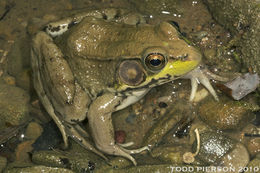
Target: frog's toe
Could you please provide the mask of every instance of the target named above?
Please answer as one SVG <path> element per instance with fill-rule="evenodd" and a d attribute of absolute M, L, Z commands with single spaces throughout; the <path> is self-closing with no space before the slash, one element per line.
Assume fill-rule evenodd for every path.
<path fill-rule="evenodd" d="M 124 157 L 128 159 L 135 165 L 137 165 L 136 161 L 135 160 L 130 154 L 135 154 L 133 153 L 132 153 L 120 146 L 116 144 L 112 145 L 103 145 L 105 144 L 101 145 L 103 146 L 97 145 L 97 148 L 104 152 L 108 154 L 119 156 L 120 156 Z"/>
<path fill-rule="evenodd" d="M 135 160 L 131 155 L 132 154 L 137 154 L 143 151 L 148 150 L 149 150 L 148 146 L 142 147 L 137 149 L 129 150 L 124 148 L 124 147 L 129 146 L 133 144 L 133 142 L 128 142 L 130 143 L 126 143 L 126 145 L 122 144 L 107 145 L 103 144 L 101 145 L 97 145 L 97 148 L 104 152 L 108 154 L 120 156 L 124 157 L 130 160 L 135 165 L 137 164 Z"/>
<path fill-rule="evenodd" d="M 142 152 L 146 150 L 150 151 L 148 150 L 150 150 L 148 146 L 146 146 L 136 149 L 130 150 L 123 148 L 121 149 L 130 154 L 137 154 Z"/>
<path fill-rule="evenodd" d="M 190 79 L 191 81 L 191 85 L 192 89 L 191 87 L 191 92 L 189 101 L 193 101 L 193 100 L 195 97 L 198 86 L 198 83 L 196 78 L 192 78 Z"/>
<path fill-rule="evenodd" d="M 133 142 L 127 142 L 129 143 L 117 144 L 118 145 L 119 145 L 122 149 L 123 150 L 128 153 L 131 154 L 137 154 L 142 152 L 146 150 L 150 151 L 149 150 L 151 149 L 147 146 L 145 146 L 137 149 L 129 150 L 124 148 L 129 147 L 133 145 L 135 143 Z"/>
<path fill-rule="evenodd" d="M 125 143 L 121 143 L 123 144 L 118 143 L 119 146 L 124 147 L 129 147 L 133 145 L 135 143 L 133 142 L 129 142 Z"/>
<path fill-rule="evenodd" d="M 211 84 L 209 79 L 203 74 L 202 73 L 199 77 L 191 78 L 191 88 L 192 86 L 190 98 L 189 100 L 192 101 L 195 97 L 198 86 L 198 83 L 200 83 L 205 86 L 210 93 L 214 98 L 217 102 L 219 100 L 217 95 L 214 89 Z"/>
<path fill-rule="evenodd" d="M 198 80 L 208 89 L 208 90 L 217 102 L 218 101 L 219 101 L 218 97 L 216 93 L 209 80 L 206 76 L 203 76 L 203 77 Z"/>
<path fill-rule="evenodd" d="M 225 79 L 215 75 L 214 75 L 205 69 L 202 69 L 199 67 L 190 72 L 183 77 L 191 80 L 191 88 L 192 86 L 190 98 L 189 100 L 192 101 L 195 97 L 198 86 L 199 82 L 200 83 L 206 87 L 210 93 L 214 98 L 214 99 L 218 101 L 219 100 L 217 95 L 214 89 L 211 84 L 209 79 L 212 79 L 219 80 L 223 81 Z M 222 78 L 223 80 L 221 80 Z"/>

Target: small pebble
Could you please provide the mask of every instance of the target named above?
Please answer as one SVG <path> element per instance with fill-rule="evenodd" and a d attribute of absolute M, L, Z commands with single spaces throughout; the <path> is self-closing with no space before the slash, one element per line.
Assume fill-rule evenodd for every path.
<path fill-rule="evenodd" d="M 42 131 L 43 133 L 43 128 L 39 124 L 35 122 L 31 122 L 27 127 L 25 134 L 26 137 L 30 139 L 36 140 L 40 135 L 41 137 Z"/>
<path fill-rule="evenodd" d="M 166 108 L 168 105 L 164 102 L 159 102 L 159 107 L 162 108 Z"/>
<path fill-rule="evenodd" d="M 29 153 L 33 150 L 32 144 L 34 143 L 34 140 L 28 140 L 30 141 L 25 141 L 21 143 L 16 147 L 15 152 L 16 157 L 16 161 L 21 162 L 30 162 L 31 160 Z"/>
<path fill-rule="evenodd" d="M 4 81 L 7 83 L 5 84 L 12 85 L 14 86 L 16 83 L 15 78 L 11 76 L 5 76 L 4 79 Z"/>
<path fill-rule="evenodd" d="M 214 49 L 206 49 L 204 52 L 205 58 L 210 61 L 213 61 L 216 56 L 216 50 Z"/>
<path fill-rule="evenodd" d="M 207 31 L 200 31 L 198 32 L 192 34 L 192 35 L 194 39 L 198 40 L 202 40 L 203 42 L 203 39 L 207 38 L 206 35 L 207 37 L 208 33 Z"/>
<path fill-rule="evenodd" d="M 128 123 L 133 124 L 134 123 L 136 118 L 136 114 L 131 113 L 131 115 L 130 113 L 128 117 L 127 115 L 127 118 L 124 120 Z"/>
<path fill-rule="evenodd" d="M 126 135 L 125 131 L 121 130 L 117 130 L 119 131 L 115 131 L 115 140 L 117 143 L 121 143 L 120 144 L 125 142 Z"/>
<path fill-rule="evenodd" d="M 249 152 L 252 157 L 259 153 L 260 153 L 260 138 L 254 138 L 250 140 L 247 145 L 247 148 Z"/>

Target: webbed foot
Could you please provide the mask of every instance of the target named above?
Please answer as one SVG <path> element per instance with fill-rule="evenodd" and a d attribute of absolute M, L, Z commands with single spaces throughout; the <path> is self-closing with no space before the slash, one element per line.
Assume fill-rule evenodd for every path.
<path fill-rule="evenodd" d="M 99 149 L 109 154 L 120 156 L 124 157 L 128 159 L 129 159 L 136 167 L 137 163 L 133 157 L 132 158 L 131 154 L 137 154 L 142 152 L 146 150 L 150 150 L 148 146 L 146 146 L 136 149 L 127 149 L 123 148 L 126 146 L 130 146 L 129 143 L 126 143 L 126 145 L 122 144 L 118 144 L 114 143 L 115 144 L 107 145 L 103 144 L 102 146 L 97 146 Z M 133 144 L 132 142 L 131 145 Z"/>

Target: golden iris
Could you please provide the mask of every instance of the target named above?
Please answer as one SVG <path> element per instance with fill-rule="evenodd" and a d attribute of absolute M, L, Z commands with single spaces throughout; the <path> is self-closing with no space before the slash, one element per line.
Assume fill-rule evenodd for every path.
<path fill-rule="evenodd" d="M 158 53 L 151 53 L 147 55 L 145 59 L 145 65 L 152 71 L 156 71 L 160 70 L 164 67 L 166 63 L 166 59 L 162 54 Z"/>

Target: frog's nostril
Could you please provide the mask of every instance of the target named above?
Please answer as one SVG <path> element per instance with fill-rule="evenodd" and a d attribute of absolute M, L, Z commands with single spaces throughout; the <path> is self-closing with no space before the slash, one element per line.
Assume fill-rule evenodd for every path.
<path fill-rule="evenodd" d="M 187 60 L 189 55 L 188 54 L 184 54 L 180 59 L 182 61 L 186 61 Z"/>
<path fill-rule="evenodd" d="M 175 59 L 183 61 L 187 61 L 189 57 L 189 54 L 182 54 L 184 55 L 177 56 L 177 58 Z"/>

